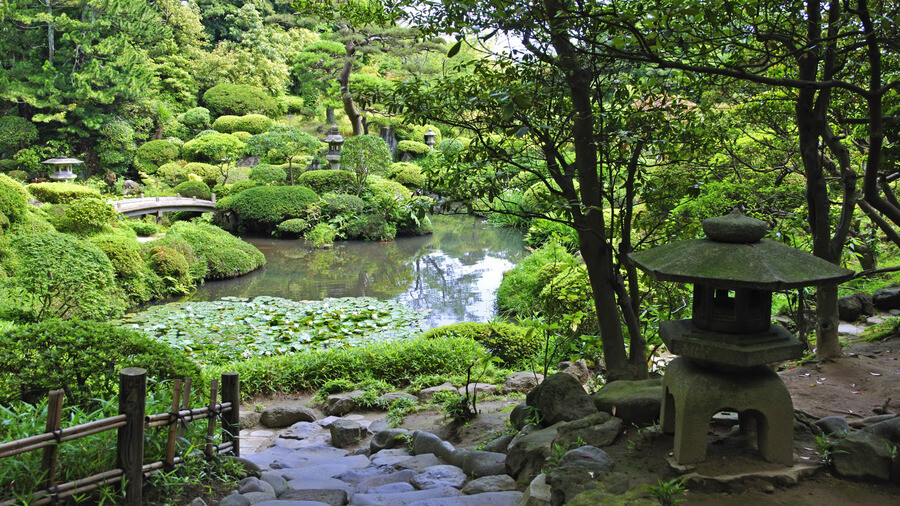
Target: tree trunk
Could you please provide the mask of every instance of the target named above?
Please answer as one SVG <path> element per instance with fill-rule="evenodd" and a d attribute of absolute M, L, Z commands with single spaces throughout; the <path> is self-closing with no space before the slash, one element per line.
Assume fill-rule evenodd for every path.
<path fill-rule="evenodd" d="M 840 357 L 842 353 L 838 335 L 838 290 L 836 285 L 818 287 L 816 294 L 816 308 L 817 356 L 826 359 Z"/>
<path fill-rule="evenodd" d="M 334 108 L 330 107 L 326 107 L 326 123 L 329 125 L 335 124 L 336 122 L 335 112 Z"/>
<path fill-rule="evenodd" d="M 362 117 L 351 95 L 349 80 L 353 65 L 356 47 L 352 41 L 348 41 L 345 46 L 347 58 L 338 79 L 341 89 L 341 97 L 344 108 L 352 127 L 354 136 L 363 134 L 364 130 L 362 122 Z"/>

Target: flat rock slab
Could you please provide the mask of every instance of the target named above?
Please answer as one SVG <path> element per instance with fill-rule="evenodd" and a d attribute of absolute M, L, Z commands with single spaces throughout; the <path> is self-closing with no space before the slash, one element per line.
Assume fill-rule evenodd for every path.
<path fill-rule="evenodd" d="M 371 457 L 371 463 L 376 466 L 395 466 L 404 461 L 411 459 L 412 457 L 407 451 L 398 449 L 390 449 L 388 450 L 383 450 Z"/>
<path fill-rule="evenodd" d="M 420 473 L 425 471 L 429 468 L 436 466 L 446 465 L 448 463 L 430 453 L 415 456 L 397 463 L 395 466 L 404 469 L 411 469 Z"/>
<path fill-rule="evenodd" d="M 426 499 L 408 503 L 408 506 L 515 506 L 519 506 L 524 496 L 523 492 L 511 491 L 504 492 L 492 492 L 472 495 L 444 498 Z"/>
<path fill-rule="evenodd" d="M 350 492 L 353 488 L 348 484 L 338 479 L 323 477 L 316 478 L 314 477 L 305 477 L 300 479 L 290 480 L 287 484 L 289 490 L 285 491 L 281 496 L 294 492 L 308 490 L 340 490 L 345 492 Z"/>
<path fill-rule="evenodd" d="M 449 487 L 460 488 L 465 482 L 467 477 L 461 468 L 450 465 L 437 465 L 429 468 L 413 477 L 410 482 L 414 487 L 421 490 L 434 488 Z"/>
<path fill-rule="evenodd" d="M 333 506 L 342 506 L 346 504 L 348 500 L 348 493 L 346 490 L 326 489 L 308 489 L 304 490 L 288 490 L 279 497 L 280 500 L 293 500 L 311 502 L 324 503 Z"/>
<path fill-rule="evenodd" d="M 345 463 L 325 463 L 317 465 L 307 465 L 296 468 L 285 469 L 281 474 L 284 479 L 288 481 L 308 478 L 324 477 L 335 478 L 353 469 L 357 469 L 353 465 Z"/>
<path fill-rule="evenodd" d="M 275 500 L 268 500 L 256 503 L 254 506 L 329 506 L 328 503 L 318 501 L 298 500 L 289 500 L 291 499 L 283 500 L 277 499 Z"/>
<path fill-rule="evenodd" d="M 801 463 L 778 470 L 758 471 L 716 476 L 690 472 L 693 466 L 683 466 L 677 463 L 672 456 L 666 459 L 672 469 L 682 474 L 685 486 L 690 489 L 695 489 L 705 492 L 719 492 L 742 487 L 746 485 L 757 486 L 760 481 L 777 486 L 794 486 L 802 479 L 813 476 L 823 468 L 822 464 L 806 463 Z"/>
<path fill-rule="evenodd" d="M 367 493 L 373 489 L 384 485 L 396 483 L 409 483 L 410 481 L 417 473 L 412 470 L 404 470 L 388 474 L 382 474 L 371 476 L 360 481 L 357 486 L 357 491 L 361 493 Z"/>
<path fill-rule="evenodd" d="M 461 494 L 457 489 L 448 487 L 422 490 L 410 492 L 387 494 L 355 494 L 350 503 L 351 506 L 405 506 L 418 501 L 432 499 L 459 497 Z"/>

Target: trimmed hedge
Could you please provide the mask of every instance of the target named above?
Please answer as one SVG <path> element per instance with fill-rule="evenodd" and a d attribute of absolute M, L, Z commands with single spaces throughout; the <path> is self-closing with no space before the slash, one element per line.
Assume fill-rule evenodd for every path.
<path fill-rule="evenodd" d="M 262 89 L 249 85 L 224 83 L 215 86 L 206 91 L 202 98 L 203 102 L 216 116 L 229 115 L 236 115 L 241 116 L 252 113 L 259 113 L 271 116 L 278 112 L 278 102 Z"/>
<path fill-rule="evenodd" d="M 70 203 L 76 200 L 90 197 L 101 198 L 101 193 L 96 189 L 71 182 L 67 183 L 48 183 L 36 183 L 28 185 L 27 189 L 35 198 L 41 202 L 55 204 L 63 204 Z"/>
<path fill-rule="evenodd" d="M 309 228 L 309 224 L 306 220 L 299 218 L 292 218 L 280 223 L 276 228 L 277 235 L 281 237 L 286 236 L 292 236 L 296 237 L 300 235 Z"/>
<path fill-rule="evenodd" d="M 6 175 L 0 173 L 0 214 L 6 218 L 7 224 L 14 223 L 23 217 L 27 212 L 28 193 L 23 185 Z"/>
<path fill-rule="evenodd" d="M 317 201 L 318 197 L 314 191 L 305 186 L 260 186 L 246 190 L 217 202 L 217 208 L 224 211 L 232 211 L 237 217 L 239 230 L 247 230 L 263 232 L 269 232 L 280 223 L 285 220 L 293 218 L 304 218 L 308 207 Z"/>
<path fill-rule="evenodd" d="M 141 245 L 135 238 L 119 233 L 105 233 L 90 237 L 88 241 L 106 254 L 114 269 L 117 277 L 122 278 L 134 276 L 140 273 L 144 266 L 144 261 L 141 255 Z"/>
<path fill-rule="evenodd" d="M 425 333 L 422 337 L 426 339 L 439 339 L 462 338 L 475 340 L 487 348 L 493 356 L 500 358 L 508 366 L 524 366 L 528 364 L 528 360 L 541 350 L 542 344 L 537 332 L 529 336 L 526 328 L 502 322 L 478 323 L 464 322 L 436 328 Z"/>
<path fill-rule="evenodd" d="M 107 225 L 111 225 L 119 220 L 120 216 L 113 206 L 103 199 L 97 198 L 84 198 L 72 202 L 65 211 L 58 228 L 63 232 L 67 232 L 79 235 L 89 235 L 98 233 L 104 230 Z"/>
<path fill-rule="evenodd" d="M 220 163 L 222 158 L 227 158 L 232 159 L 244 152 L 245 144 L 236 137 L 232 135 L 212 131 L 204 135 L 200 135 L 182 145 L 182 156 L 186 161 Z"/>
<path fill-rule="evenodd" d="M 431 149 L 429 146 L 421 142 L 407 140 L 403 140 L 398 142 L 396 149 L 396 153 L 409 153 L 414 156 L 422 156 L 427 154 Z"/>
<path fill-rule="evenodd" d="M 265 264 L 265 257 L 256 247 L 242 240 L 215 226 L 200 222 L 178 222 L 169 229 L 164 238 L 165 242 L 176 241 L 182 241 L 189 245 L 195 255 L 207 264 L 206 279 L 224 279 L 242 275 L 254 270 Z"/>
<path fill-rule="evenodd" d="M 328 218 L 332 218 L 339 215 L 350 216 L 354 216 L 362 214 L 365 210 L 366 204 L 364 200 L 356 195 L 341 193 L 327 193 L 322 196 L 320 205 L 322 216 Z"/>
<path fill-rule="evenodd" d="M 160 139 L 150 141 L 142 145 L 137 149 L 134 161 L 135 167 L 139 170 L 150 174 L 154 174 L 160 166 L 177 159 L 180 155 L 180 147 L 167 140 Z"/>
<path fill-rule="evenodd" d="M 215 130 L 222 133 L 226 133 L 230 134 L 235 132 L 235 124 L 240 117 L 235 115 L 224 115 L 219 117 L 213 122 L 212 127 Z"/>
<path fill-rule="evenodd" d="M 211 121 L 210 109 L 202 107 L 196 107 L 190 109 L 180 116 L 179 121 L 194 131 L 200 131 L 209 128 Z"/>
<path fill-rule="evenodd" d="M 299 175 L 297 179 L 297 184 L 307 186 L 320 194 L 329 193 L 345 193 L 353 191 L 355 187 L 355 177 L 350 171 L 326 169 L 327 170 L 314 170 L 305 172 Z"/>
<path fill-rule="evenodd" d="M 287 174 L 285 170 L 279 166 L 265 164 L 261 164 L 252 168 L 249 176 L 250 180 L 261 184 L 282 185 L 286 182 Z"/>
<path fill-rule="evenodd" d="M 211 198 L 211 191 L 208 185 L 201 181 L 195 181 L 191 180 L 189 181 L 185 181 L 177 185 L 174 189 L 175 192 L 183 197 L 191 197 L 199 199 L 208 200 Z"/>
<path fill-rule="evenodd" d="M 273 126 L 273 121 L 266 116 L 259 114 L 250 114 L 239 117 L 234 123 L 233 131 L 247 132 L 254 135 L 268 131 Z"/>
<path fill-rule="evenodd" d="M 421 169 L 418 165 L 406 162 L 397 162 L 391 165 L 389 173 L 389 177 L 393 180 L 413 189 L 424 187 L 425 183 L 425 177 Z"/>

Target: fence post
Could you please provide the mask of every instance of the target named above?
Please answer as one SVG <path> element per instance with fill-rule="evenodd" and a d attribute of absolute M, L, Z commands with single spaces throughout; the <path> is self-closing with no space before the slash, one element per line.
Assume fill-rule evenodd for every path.
<path fill-rule="evenodd" d="M 231 408 L 228 412 L 224 414 L 222 426 L 223 434 L 223 442 L 232 442 L 232 451 L 235 457 L 240 457 L 239 443 L 240 417 L 239 407 L 240 405 L 240 397 L 239 378 L 238 373 L 223 373 L 221 377 L 222 395 L 222 403 L 231 402 Z"/>
<path fill-rule="evenodd" d="M 140 505 L 142 501 L 142 493 L 144 442 L 144 424 L 146 393 L 146 370 L 141 368 L 133 367 L 120 370 L 119 397 L 119 414 L 126 415 L 126 425 L 118 429 L 117 442 L 117 467 L 124 471 L 125 487 L 124 494 L 127 505 Z"/>
<path fill-rule="evenodd" d="M 61 413 L 64 394 L 64 390 L 54 390 L 49 393 L 48 407 L 46 423 L 46 432 L 55 432 L 60 429 L 61 423 Z M 49 489 L 55 485 L 58 449 L 58 443 L 45 447 L 42 457 L 42 471 L 45 473 L 44 478 L 43 488 Z"/>

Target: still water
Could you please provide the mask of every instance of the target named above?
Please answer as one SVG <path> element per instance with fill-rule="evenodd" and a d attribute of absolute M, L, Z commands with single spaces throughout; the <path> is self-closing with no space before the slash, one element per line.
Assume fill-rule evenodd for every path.
<path fill-rule="evenodd" d="M 503 272 L 511 268 L 526 255 L 521 233 L 508 229 L 493 228 L 481 219 L 469 216 L 433 216 L 434 235 L 403 238 L 387 243 L 376 243 L 357 241 L 338 241 L 332 249 L 312 249 L 302 240 L 283 240 L 264 238 L 244 238 L 265 253 L 267 265 L 247 275 L 229 280 L 208 282 L 183 300 L 216 300 L 224 296 L 253 297 L 264 295 L 299 300 L 318 300 L 329 297 L 345 297 L 366 296 L 384 300 L 397 300 L 415 309 L 431 312 L 424 325 L 430 328 L 463 321 L 481 322 L 489 320 L 494 314 L 495 292 L 502 279 Z"/>

